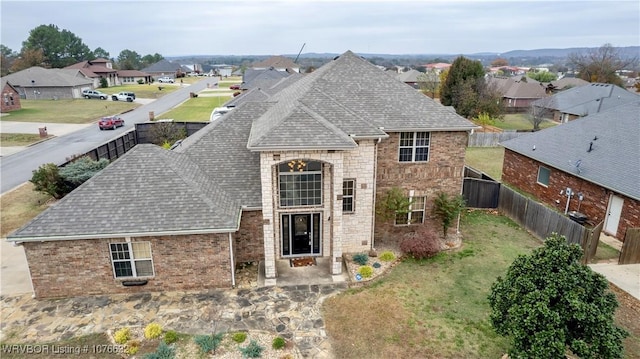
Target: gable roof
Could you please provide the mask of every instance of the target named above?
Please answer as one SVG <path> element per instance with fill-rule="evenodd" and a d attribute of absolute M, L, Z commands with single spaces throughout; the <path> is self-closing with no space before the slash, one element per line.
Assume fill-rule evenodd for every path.
<path fill-rule="evenodd" d="M 347 149 L 355 147 L 354 138 L 386 138 L 387 132 L 410 131 L 466 131 L 477 127 L 473 124 L 386 73 L 352 52 L 347 52 L 297 81 L 270 98 L 275 104 L 253 122 L 247 148 L 254 150 L 290 149 Z"/>
<path fill-rule="evenodd" d="M 85 78 L 74 76 L 68 73 L 68 71 L 61 69 L 47 69 L 35 66 L 8 75 L 3 78 L 9 81 L 16 87 L 70 87 L 87 85 L 91 85 L 92 81 Z M 33 79 L 36 83 L 31 83 Z"/>
<path fill-rule="evenodd" d="M 299 65 L 294 62 L 289 58 L 282 56 L 273 56 L 261 61 L 252 64 L 251 67 L 256 68 L 271 68 L 269 67 L 278 68 L 299 68 Z"/>
<path fill-rule="evenodd" d="M 399 81 L 404 82 L 409 82 L 414 83 L 419 82 L 419 79 L 422 74 L 422 73 L 414 69 L 410 70 L 396 75 L 396 77 Z"/>
<path fill-rule="evenodd" d="M 514 77 L 492 77 L 488 78 L 489 84 L 495 85 L 503 97 L 515 99 L 537 99 L 547 96 L 544 86 L 539 82 L 528 77 L 525 81 L 521 80 L 523 76 L 516 76 Z"/>
<path fill-rule="evenodd" d="M 608 110 L 557 126 L 522 136 L 502 143 L 504 147 L 549 166 L 635 199 L 640 200 L 640 164 L 638 158 L 640 151 L 640 100 L 619 105 Z M 588 151 L 591 143 L 592 150 Z"/>
<path fill-rule="evenodd" d="M 186 72 L 190 71 L 188 68 L 184 67 L 178 63 L 173 62 L 163 59 L 141 70 L 143 72 L 176 72 L 179 70 Z"/>
<path fill-rule="evenodd" d="M 166 150 L 151 144 L 139 144 L 37 217 L 8 238 L 13 241 L 83 239 L 98 238 L 119 238 L 130 236 L 164 235 L 196 233 L 229 232 L 237 230 L 240 216 L 240 201 L 232 197 L 218 186 L 215 181 L 211 181 L 199 167 L 184 154 Z"/>
<path fill-rule="evenodd" d="M 602 111 L 619 105 L 623 103 L 637 101 L 640 99 L 640 95 L 636 94 L 612 84 L 598 83 L 591 83 L 588 85 L 572 88 L 558 93 L 546 99 L 535 101 L 534 105 L 559 111 L 561 112 L 579 116 L 584 116 Z"/>

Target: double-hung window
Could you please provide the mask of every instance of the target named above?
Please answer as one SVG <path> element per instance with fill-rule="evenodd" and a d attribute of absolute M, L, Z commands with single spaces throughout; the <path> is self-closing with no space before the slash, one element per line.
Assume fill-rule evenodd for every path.
<path fill-rule="evenodd" d="M 407 225 L 412 224 L 423 223 L 425 214 L 426 197 L 422 196 L 409 196 L 409 204 L 408 208 L 406 212 L 400 212 L 396 213 L 395 224 L 398 225 Z"/>
<path fill-rule="evenodd" d="M 114 274 L 115 278 L 140 277 L 149 277 L 154 275 L 154 272 L 152 259 L 150 242 L 125 242 L 123 243 L 110 243 L 110 250 Z"/>
<path fill-rule="evenodd" d="M 429 159 L 430 132 L 400 132 L 399 151 L 399 162 L 427 162 Z"/>
<path fill-rule="evenodd" d="M 322 167 L 321 162 L 313 161 L 294 160 L 280 164 L 278 168 L 279 174 L 279 201 L 281 207 L 300 206 L 313 206 L 322 204 Z"/>
<path fill-rule="evenodd" d="M 537 183 L 542 185 L 544 186 L 548 186 L 549 184 L 550 173 L 550 169 L 547 168 L 542 166 L 539 166 L 539 168 L 537 178 Z"/>
<path fill-rule="evenodd" d="M 347 213 L 351 213 L 355 211 L 354 203 L 355 191 L 355 180 L 351 179 L 345 179 L 343 182 L 343 195 L 342 199 L 343 207 L 343 212 Z"/>

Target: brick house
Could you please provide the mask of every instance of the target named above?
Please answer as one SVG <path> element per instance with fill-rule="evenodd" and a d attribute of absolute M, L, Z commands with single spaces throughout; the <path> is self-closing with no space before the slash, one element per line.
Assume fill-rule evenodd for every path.
<path fill-rule="evenodd" d="M 553 128 L 549 128 L 504 142 L 505 152 L 502 178 L 503 182 L 533 196 L 541 202 L 562 212 L 576 211 L 585 215 L 589 224 L 596 225 L 604 220 L 604 232 L 622 241 L 627 229 L 640 227 L 640 116 L 640 100 L 620 105 Z"/>
<path fill-rule="evenodd" d="M 266 278 L 277 280 L 276 261 L 311 256 L 329 258 L 331 274 L 342 273 L 342 254 L 369 250 L 388 233 L 400 233 L 422 226 L 434 226 L 429 214 L 435 194 L 442 191 L 453 195 L 461 193 L 465 150 L 468 134 L 475 125 L 387 74 L 352 52 L 346 52 L 321 68 L 292 82 L 280 91 L 258 101 L 247 100 L 170 151 L 151 145 L 138 145 L 7 239 L 24 245 L 36 297 L 46 297 L 145 291 L 204 289 L 235 286 L 234 263 L 262 260 Z M 410 213 L 385 223 L 375 218 L 375 201 L 393 187 L 399 187 L 414 200 Z"/>
<path fill-rule="evenodd" d="M 0 81 L 1 96 L 2 98 L 0 104 L 0 112 L 5 113 L 20 109 L 21 109 L 20 96 L 18 90 L 12 86 L 10 82 L 3 78 Z"/>

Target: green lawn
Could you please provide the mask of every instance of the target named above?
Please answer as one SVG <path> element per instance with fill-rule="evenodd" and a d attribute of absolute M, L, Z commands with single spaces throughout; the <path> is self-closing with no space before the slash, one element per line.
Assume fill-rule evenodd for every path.
<path fill-rule="evenodd" d="M 191 98 L 179 106 L 171 110 L 156 117 L 156 119 L 172 119 L 175 121 L 184 122 L 182 121 L 191 122 L 208 122 L 211 114 L 214 108 L 223 106 L 232 96 L 217 96 L 215 97 L 201 97 Z"/>
<path fill-rule="evenodd" d="M 500 146 L 501 147 L 469 147 L 466 149 L 465 164 L 478 170 L 484 172 L 494 179 L 499 181 L 501 178 L 504 156 L 504 148 Z"/>
<path fill-rule="evenodd" d="M 527 118 L 527 114 L 506 114 L 503 120 L 498 120 L 492 125 L 505 130 L 533 130 L 533 125 Z M 541 130 L 542 129 L 557 125 L 554 121 L 545 120 L 540 126 Z"/>
<path fill-rule="evenodd" d="M 15 133 L 0 133 L 0 146 L 6 147 L 13 146 L 26 146 L 37 142 L 42 140 L 39 134 Z M 47 136 L 51 138 L 51 135 Z"/>
<path fill-rule="evenodd" d="M 59 100 L 21 100 L 22 109 L 10 112 L 10 115 L 0 117 L 0 121 L 44 122 L 53 123 L 85 124 L 95 121 L 101 117 L 109 115 L 118 114 L 140 106 L 140 104 L 120 101 L 108 101 L 93 99 L 61 99 Z"/>

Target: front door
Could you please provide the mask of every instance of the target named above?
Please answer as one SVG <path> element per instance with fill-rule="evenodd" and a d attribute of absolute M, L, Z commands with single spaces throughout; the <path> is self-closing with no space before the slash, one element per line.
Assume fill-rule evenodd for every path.
<path fill-rule="evenodd" d="M 610 198 L 606 220 L 604 228 L 605 233 L 615 236 L 617 233 L 619 223 L 621 216 L 622 209 L 624 201 L 623 198 L 617 196 L 612 194 Z"/>
<path fill-rule="evenodd" d="M 315 255 L 320 254 L 320 238 L 321 234 L 320 225 L 320 213 L 306 213 L 304 214 L 283 214 L 281 218 L 282 220 L 282 243 L 281 247 L 283 256 L 294 256 Z"/>

